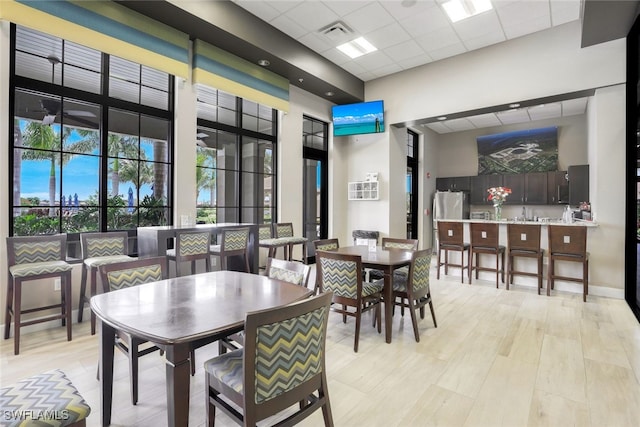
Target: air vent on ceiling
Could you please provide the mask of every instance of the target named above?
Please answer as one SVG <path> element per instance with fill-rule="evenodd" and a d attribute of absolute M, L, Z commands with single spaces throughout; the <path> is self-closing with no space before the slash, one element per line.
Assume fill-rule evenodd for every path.
<path fill-rule="evenodd" d="M 352 36 L 353 32 L 343 21 L 337 21 L 333 23 L 320 29 L 319 33 L 326 37 L 330 40 L 335 43 L 340 43 L 344 41 L 348 41 Z"/>

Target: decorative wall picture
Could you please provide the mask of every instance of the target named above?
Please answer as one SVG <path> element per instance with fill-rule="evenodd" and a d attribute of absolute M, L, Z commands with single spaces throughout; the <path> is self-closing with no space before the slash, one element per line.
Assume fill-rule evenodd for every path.
<path fill-rule="evenodd" d="M 477 137 L 478 159 L 478 175 L 495 174 L 504 174 L 553 171 L 557 170 L 558 158 L 557 127 L 546 127 L 537 129 L 521 130 Z"/>

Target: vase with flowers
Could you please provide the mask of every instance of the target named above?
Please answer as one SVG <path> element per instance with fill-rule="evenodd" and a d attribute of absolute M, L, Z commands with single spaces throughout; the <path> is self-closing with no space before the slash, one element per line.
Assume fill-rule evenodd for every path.
<path fill-rule="evenodd" d="M 508 195 L 512 192 L 510 188 L 501 186 L 499 187 L 492 187 L 486 190 L 489 193 L 488 200 L 492 202 L 494 207 L 495 213 L 495 219 L 499 221 L 501 218 L 502 206 L 506 199 Z"/>

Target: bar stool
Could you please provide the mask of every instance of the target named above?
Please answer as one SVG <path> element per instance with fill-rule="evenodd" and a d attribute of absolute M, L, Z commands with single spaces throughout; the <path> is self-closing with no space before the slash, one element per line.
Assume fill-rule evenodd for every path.
<path fill-rule="evenodd" d="M 282 238 L 286 239 L 287 243 L 287 248 L 284 250 L 288 251 L 288 255 L 284 258 L 290 261 L 293 260 L 293 247 L 296 245 L 302 245 L 302 262 L 305 263 L 307 262 L 307 247 L 308 239 L 304 237 L 298 237 L 294 236 L 293 227 L 292 223 L 276 223 L 274 229 L 276 238 Z"/>
<path fill-rule="evenodd" d="M 470 259 L 470 245 L 464 242 L 464 230 L 462 222 L 456 222 L 438 221 L 438 249 L 437 272 L 437 279 L 440 279 L 440 268 L 443 264 L 445 268 L 445 275 L 448 274 L 448 266 L 461 268 L 461 282 L 464 283 L 464 270 L 469 269 Z M 449 263 L 448 256 L 448 251 L 457 251 L 461 253 L 461 260 L 460 264 Z M 464 253 L 467 252 L 467 266 L 464 265 Z M 442 260 L 441 254 L 444 250 L 445 258 L 444 262 L 440 261 Z"/>
<path fill-rule="evenodd" d="M 183 262 L 190 262 L 191 266 L 191 274 L 195 274 L 196 260 L 205 260 L 205 268 L 206 272 L 212 271 L 211 264 L 211 260 L 209 254 L 209 250 L 211 239 L 211 235 L 209 231 L 181 231 L 176 234 L 176 248 L 167 250 L 166 255 L 168 260 L 176 262 L 176 277 L 181 276 L 180 271 L 180 264 Z"/>
<path fill-rule="evenodd" d="M 273 238 L 273 228 L 272 224 L 262 224 L 258 226 L 259 243 L 259 247 L 266 248 L 268 249 L 268 258 L 276 258 L 278 248 L 283 247 L 284 256 L 286 259 L 286 253 L 288 245 L 287 239 L 283 238 Z"/>
<path fill-rule="evenodd" d="M 103 265 L 125 261 L 130 261 L 136 259 L 128 255 L 128 233 L 125 231 L 121 232 L 91 233 L 81 233 L 81 240 L 82 257 L 83 261 L 78 313 L 78 323 L 82 322 L 83 318 L 84 305 L 89 303 L 90 297 L 97 294 L 97 273 L 100 266 Z M 96 319 L 95 314 L 91 311 L 91 335 L 94 335 L 96 330 Z M 90 272 L 89 284 L 90 288 L 89 296 L 86 295 L 87 279 Z"/>
<path fill-rule="evenodd" d="M 478 223 L 474 222 L 470 224 L 471 243 L 470 247 L 469 276 L 469 284 L 472 284 L 472 271 L 475 271 L 475 276 L 478 280 L 479 271 L 487 271 L 496 273 L 496 288 L 499 287 L 498 277 L 500 272 L 503 284 L 505 280 L 505 255 L 506 247 L 499 244 L 499 224 L 495 223 Z M 496 259 L 495 268 L 491 267 L 483 267 L 479 265 L 479 254 L 495 255 Z M 474 254 L 475 256 L 475 266 L 474 263 Z"/>
<path fill-rule="evenodd" d="M 579 282 L 583 284 L 583 301 L 586 302 L 586 297 L 588 294 L 588 272 L 589 254 L 586 250 L 586 227 L 582 226 L 574 226 L 548 225 L 549 257 L 547 289 L 547 295 L 550 296 L 550 289 L 553 289 L 555 279 L 567 281 Z M 555 274 L 555 261 L 560 261 L 577 262 L 582 263 L 583 271 L 582 278 L 570 277 Z"/>
<path fill-rule="evenodd" d="M 541 233 L 541 226 L 533 224 L 515 224 L 509 223 L 507 226 L 507 241 L 508 245 L 507 258 L 507 276 L 506 289 L 509 290 L 509 285 L 513 283 L 513 275 L 519 275 L 537 277 L 538 281 L 537 288 L 538 295 L 540 295 L 540 291 L 542 287 L 543 273 L 543 263 L 544 249 L 540 247 Z M 515 257 L 531 258 L 535 258 L 537 262 L 537 273 L 515 270 Z"/>
<path fill-rule="evenodd" d="M 6 237 L 8 264 L 8 275 L 4 332 L 4 339 L 8 339 L 10 335 L 11 318 L 14 317 L 14 354 L 19 355 L 20 331 L 22 326 L 45 322 L 58 319 L 62 319 L 62 325 L 66 326 L 68 342 L 72 340 L 71 296 L 71 276 L 72 266 L 66 262 L 66 234 L 59 234 L 55 235 L 27 236 Z M 59 277 L 61 281 L 60 302 L 57 304 L 26 309 L 22 309 L 22 300 L 23 282 L 55 277 Z M 61 310 L 58 314 L 27 320 L 22 319 L 23 314 L 49 310 L 54 308 Z"/>
<path fill-rule="evenodd" d="M 241 228 L 227 229 L 223 229 L 222 234 L 222 243 L 219 245 L 211 245 L 209 248 L 210 255 L 216 256 L 220 257 L 220 270 L 227 270 L 227 257 L 238 255 L 244 257 L 246 272 L 251 272 L 248 257 L 248 245 L 250 228 L 246 227 Z"/>

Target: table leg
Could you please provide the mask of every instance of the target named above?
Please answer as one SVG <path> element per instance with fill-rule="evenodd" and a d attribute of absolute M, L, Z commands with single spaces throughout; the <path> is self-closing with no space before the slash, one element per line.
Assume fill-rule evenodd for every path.
<path fill-rule="evenodd" d="M 102 426 L 105 427 L 111 424 L 112 401 L 113 387 L 113 371 L 114 357 L 115 329 L 103 322 L 99 322 L 100 342 L 100 350 L 99 373 L 101 384 L 101 406 Z"/>
<path fill-rule="evenodd" d="M 168 426 L 173 427 L 188 426 L 189 408 L 190 361 L 189 360 L 190 351 L 188 345 L 184 344 L 180 345 L 166 346 L 166 380 Z"/>
<path fill-rule="evenodd" d="M 387 343 L 391 343 L 392 339 L 392 319 L 393 297 L 392 287 L 393 269 L 390 268 L 384 272 L 384 304 L 385 314 L 384 318 L 385 324 L 385 339 Z"/>

